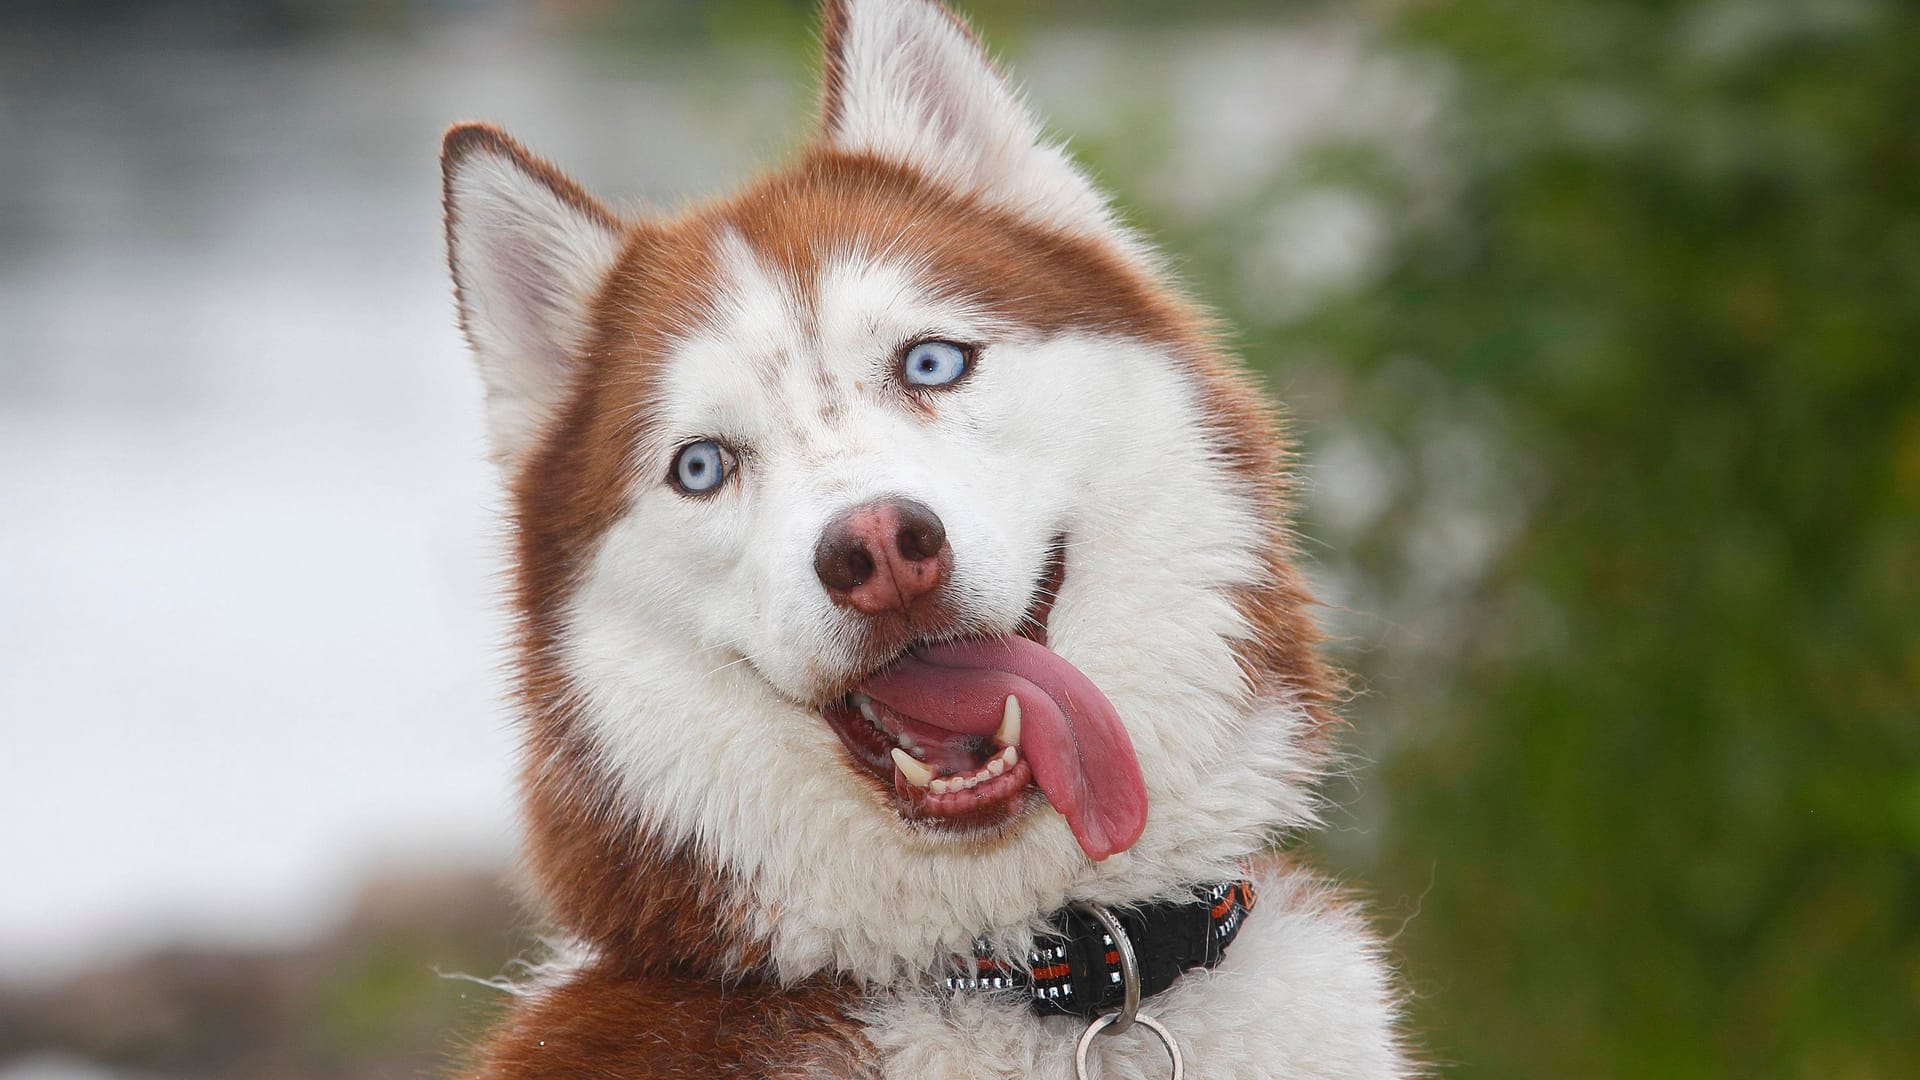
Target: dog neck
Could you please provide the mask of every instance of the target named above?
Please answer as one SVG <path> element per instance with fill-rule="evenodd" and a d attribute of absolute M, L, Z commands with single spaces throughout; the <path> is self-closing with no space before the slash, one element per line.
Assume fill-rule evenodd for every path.
<path fill-rule="evenodd" d="M 1023 963 L 997 956 L 989 940 L 977 940 L 972 957 L 958 959 L 964 971 L 947 976 L 945 986 L 952 993 L 1024 993 L 1034 1011 L 1043 1015 L 1071 1015 L 1089 1018 L 1124 1007 L 1130 977 L 1141 1000 L 1164 991 L 1189 969 L 1217 967 L 1255 905 L 1255 890 L 1249 878 L 1195 887 L 1188 898 L 1133 906 L 1114 911 L 1088 906 L 1072 906 L 1056 912 L 1048 921 L 1054 932 L 1037 942 Z"/>

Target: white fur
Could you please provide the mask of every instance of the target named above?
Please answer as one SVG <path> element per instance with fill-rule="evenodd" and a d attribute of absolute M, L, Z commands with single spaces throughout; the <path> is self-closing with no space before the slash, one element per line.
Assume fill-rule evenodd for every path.
<path fill-rule="evenodd" d="M 519 459 L 572 390 L 575 363 L 588 329 L 589 305 L 619 255 L 621 234 L 562 200 L 548 185 L 509 156 L 478 147 L 459 160 L 448 177 L 451 214 L 450 257 L 465 326 L 486 386 L 488 435 L 494 458 L 510 465 Z"/>
<path fill-rule="evenodd" d="M 1064 231 L 1103 236 L 1137 256 L 1146 251 L 1117 223 L 1110 206 L 1061 146 L 1045 137 L 1037 120 L 953 16 L 928 0 L 849 0 L 844 38 L 841 107 L 827 134 L 837 147 L 894 159 L 1035 221 Z"/>
<path fill-rule="evenodd" d="M 1201 435 L 1198 393 L 1184 369 L 1162 351 L 1131 340 L 1074 333 L 1042 338 L 991 324 L 961 303 L 940 301 L 909 266 L 848 256 L 822 273 L 813 322 L 738 239 L 726 240 L 730 301 L 672 359 L 650 440 L 636 450 L 633 508 L 608 532 L 571 607 L 565 659 L 611 773 L 623 783 L 634 812 L 673 840 L 689 840 L 754 888 L 777 964 L 791 978 L 829 967 L 876 981 L 935 963 L 987 929 L 1016 936 L 1069 898 L 1139 900 L 1226 875 L 1279 829 L 1311 822 L 1311 761 L 1295 747 L 1303 714 L 1282 701 L 1249 715 L 1232 646 L 1248 632 L 1227 591 L 1258 580 L 1256 510 Z M 1069 535 L 1068 578 L 1051 617 L 1051 646 L 1100 685 L 1121 713 L 1142 763 L 1151 806 L 1146 833 L 1136 847 L 1101 864 L 1088 863 L 1057 814 L 1042 808 L 999 843 L 940 840 L 906 827 L 845 764 L 838 740 L 811 705 L 858 669 L 863 659 L 846 647 L 854 616 L 832 604 L 811 570 L 811 551 L 825 521 L 851 503 L 894 492 L 923 500 L 944 520 L 955 555 L 952 583 L 979 631 L 1011 631 L 1029 603 L 1053 535 Z M 986 342 L 969 382 L 938 399 L 936 420 L 914 416 L 899 399 L 888 365 L 898 342 L 924 332 Z M 687 499 L 663 482 L 672 448 L 708 436 L 742 448 L 741 474 L 712 499 Z M 829 397 L 840 411 L 836 423 L 818 418 Z"/>

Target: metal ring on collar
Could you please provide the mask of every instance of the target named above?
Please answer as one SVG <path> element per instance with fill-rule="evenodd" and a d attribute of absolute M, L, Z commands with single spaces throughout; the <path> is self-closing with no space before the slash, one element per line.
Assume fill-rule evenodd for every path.
<path fill-rule="evenodd" d="M 1109 1034 L 1120 1034 L 1129 1029 L 1138 1017 L 1141 994 L 1140 972 L 1137 957 L 1130 939 L 1115 916 L 1103 906 L 1080 902 L 1076 907 L 1099 922 L 1112 942 L 1119 957 L 1123 984 L 1123 1003 L 1119 1012 L 1105 1017 L 1103 1027 L 1111 1025 Z"/>
<path fill-rule="evenodd" d="M 1109 1014 L 1095 1019 L 1087 1028 L 1078 1042 L 1073 1063 L 1073 1080 L 1087 1080 L 1089 1051 L 1096 1037 L 1115 1023 L 1120 1014 Z M 1134 1021 L 1156 1034 L 1163 1044 L 1170 1057 L 1172 1066 L 1171 1080 L 1184 1080 L 1184 1063 L 1177 1042 L 1168 1030 L 1156 1019 L 1148 1014 L 1136 1013 Z"/>

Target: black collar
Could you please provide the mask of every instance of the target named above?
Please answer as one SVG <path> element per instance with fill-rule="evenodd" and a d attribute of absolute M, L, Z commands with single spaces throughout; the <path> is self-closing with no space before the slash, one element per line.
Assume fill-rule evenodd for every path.
<path fill-rule="evenodd" d="M 1072 1015 L 1090 1018 L 1120 1009 L 1124 993 L 1120 957 L 1110 937 L 1093 915 L 1073 907 L 1056 912 L 1049 920 L 1057 935 L 1038 941 L 1025 966 L 994 958 L 986 942 L 976 942 L 973 958 L 955 958 L 964 973 L 949 975 L 945 985 L 953 992 L 1019 992 L 1026 996 L 1035 1011 L 1045 1015 Z M 1192 899 L 1112 909 L 1137 956 L 1143 999 L 1167 989 L 1185 970 L 1219 965 L 1256 900 L 1250 880 L 1194 887 Z"/>

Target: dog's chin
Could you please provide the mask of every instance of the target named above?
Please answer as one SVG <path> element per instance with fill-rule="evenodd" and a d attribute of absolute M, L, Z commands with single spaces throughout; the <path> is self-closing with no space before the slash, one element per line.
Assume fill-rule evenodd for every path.
<path fill-rule="evenodd" d="M 1029 763 L 1021 755 L 1016 742 L 997 735 L 971 735 L 941 731 L 898 712 L 852 688 L 818 710 L 844 746 L 843 764 L 917 833 L 933 839 L 977 844 L 991 843 L 1014 834 L 1023 820 L 1045 802 Z M 1033 598 L 1015 633 L 1044 647 L 1051 608 L 1066 575 L 1064 537 L 1053 543 Z M 906 642 L 853 681 L 855 687 L 887 669 L 909 650 L 936 638 L 932 635 Z"/>

